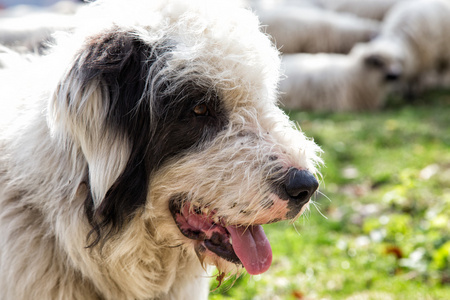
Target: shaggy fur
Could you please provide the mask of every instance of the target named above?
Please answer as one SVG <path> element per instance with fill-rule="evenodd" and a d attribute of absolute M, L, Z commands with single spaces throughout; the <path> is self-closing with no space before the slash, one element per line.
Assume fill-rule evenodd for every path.
<path fill-rule="evenodd" d="M 390 88 L 389 79 L 384 77 L 378 70 L 364 64 L 361 45 L 357 45 L 349 55 L 337 54 L 295 54 L 283 55 L 282 65 L 286 78 L 280 82 L 281 102 L 286 109 L 303 109 L 321 111 L 351 111 L 374 110 L 382 107 L 386 95 Z"/>
<path fill-rule="evenodd" d="M 80 13 L 82 26 L 73 34 L 63 34 L 53 52 L 20 68 L 0 70 L 0 255 L 0 299 L 206 299 L 209 279 L 203 267 L 210 264 L 217 267 L 219 281 L 227 274 L 242 273 L 242 265 L 252 274 L 262 273 L 270 266 L 271 251 L 260 225 L 281 220 L 295 220 L 306 208 L 318 184 L 315 178 L 319 148 L 296 128 L 276 105 L 280 58 L 267 37 L 260 32 L 257 16 L 226 1 L 115 1 L 95 2 Z"/>
<path fill-rule="evenodd" d="M 378 69 L 381 73 L 395 75 L 401 82 L 413 87 L 417 87 L 423 75 L 430 72 L 446 72 L 450 63 L 450 54 L 448 50 L 450 37 L 450 2 L 443 0 L 414 0 L 400 3 L 393 8 L 386 17 L 380 35 L 365 47 L 365 60 L 366 64 Z"/>
<path fill-rule="evenodd" d="M 378 33 L 379 23 L 375 21 L 363 19 L 349 14 L 340 14 L 315 8 L 301 7 L 290 5 L 281 5 L 266 9 L 261 8 L 256 11 L 262 23 L 267 26 L 266 31 L 273 39 L 277 47 L 284 53 L 300 53 L 298 52 L 311 53 L 330 52 L 337 53 L 348 53 L 357 42 L 367 42 Z"/>
<path fill-rule="evenodd" d="M 0 69 L 3 68 L 8 68 L 20 65 L 20 64 L 28 62 L 27 61 L 27 57 L 26 55 L 22 55 L 14 51 L 7 47 L 0 45 Z"/>

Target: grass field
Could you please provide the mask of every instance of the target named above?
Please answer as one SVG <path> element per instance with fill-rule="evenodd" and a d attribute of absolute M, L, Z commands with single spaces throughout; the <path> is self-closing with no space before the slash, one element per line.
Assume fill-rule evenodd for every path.
<path fill-rule="evenodd" d="M 210 299 L 349 299 L 354 300 L 365 299 L 450 299 L 450 93 L 434 92 L 426 95 L 412 104 L 392 104 L 384 111 L 373 113 L 349 113 L 329 114 L 290 112 L 291 118 L 299 123 L 302 129 L 323 148 L 326 165 L 321 169 L 323 177 L 320 190 L 325 196 L 318 194 L 310 211 L 294 224 L 281 223 L 264 226 L 271 243 L 274 257 L 272 266 L 267 273 L 256 276 L 245 275 L 236 280 L 232 288 L 230 280 L 211 294 Z"/>

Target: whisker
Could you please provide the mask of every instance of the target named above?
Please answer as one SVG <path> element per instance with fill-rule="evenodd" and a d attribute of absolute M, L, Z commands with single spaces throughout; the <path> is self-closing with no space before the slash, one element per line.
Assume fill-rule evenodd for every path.
<path fill-rule="evenodd" d="M 301 233 L 296 226 L 296 224 L 294 223 L 292 224 L 297 234 L 300 236 L 303 235 Z"/>
<path fill-rule="evenodd" d="M 332 202 L 332 200 L 326 195 L 320 191 L 315 192 L 317 193 L 324 197 L 330 202 Z"/>
<path fill-rule="evenodd" d="M 311 201 L 311 202 L 316 209 L 319 213 L 320 215 L 326 219 L 328 219 L 328 217 L 327 217 L 321 212 L 320 207 L 319 209 L 320 204 L 314 201 Z"/>

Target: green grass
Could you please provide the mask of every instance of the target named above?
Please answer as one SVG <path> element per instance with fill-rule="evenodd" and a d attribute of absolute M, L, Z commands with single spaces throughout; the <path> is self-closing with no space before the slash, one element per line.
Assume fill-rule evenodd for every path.
<path fill-rule="evenodd" d="M 412 104 L 392 105 L 381 112 L 328 114 L 320 113 L 290 112 L 291 118 L 298 122 L 304 132 L 315 140 L 325 151 L 323 157 L 326 164 L 321 171 L 323 176 L 320 191 L 327 196 L 317 195 L 314 207 L 293 225 L 282 223 L 266 225 L 265 230 L 271 242 L 274 257 L 272 265 L 268 272 L 257 276 L 244 275 L 237 279 L 232 288 L 230 280 L 211 294 L 210 299 L 353 299 L 450 299 L 450 93 L 433 92 Z"/>

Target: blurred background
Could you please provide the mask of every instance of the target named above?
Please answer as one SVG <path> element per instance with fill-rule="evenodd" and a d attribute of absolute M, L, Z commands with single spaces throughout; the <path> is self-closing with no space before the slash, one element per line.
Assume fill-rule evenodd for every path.
<path fill-rule="evenodd" d="M 282 54 L 282 78 L 280 84 L 280 105 L 309 137 L 313 138 L 324 150 L 320 190 L 314 197 L 308 212 L 293 224 L 283 223 L 266 225 L 265 230 L 271 242 L 274 258 L 270 270 L 262 275 L 232 278 L 219 287 L 213 277 L 211 281 L 212 294 L 209 299 L 347 299 L 450 299 L 450 0 L 249 0 L 243 3 L 259 16 L 262 28 L 271 38 Z M 19 54 L 45 55 L 54 32 L 60 30 L 71 31 L 74 27 L 74 14 L 84 4 L 80 1 L 22 0 L 0 0 L 0 67 L 9 67 L 18 62 Z"/>

